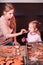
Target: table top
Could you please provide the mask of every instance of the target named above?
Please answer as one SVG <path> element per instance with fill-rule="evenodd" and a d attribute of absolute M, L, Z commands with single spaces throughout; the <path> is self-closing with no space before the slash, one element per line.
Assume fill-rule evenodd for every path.
<path fill-rule="evenodd" d="M 18 52 L 18 56 L 25 56 L 26 54 L 26 46 L 0 46 L 0 56 L 7 57 L 13 57 L 17 55 Z"/>

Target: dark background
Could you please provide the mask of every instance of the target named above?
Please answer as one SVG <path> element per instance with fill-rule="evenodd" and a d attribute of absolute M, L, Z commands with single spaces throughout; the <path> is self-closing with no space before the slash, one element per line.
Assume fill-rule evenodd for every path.
<path fill-rule="evenodd" d="M 13 3 L 14 6 L 16 11 L 15 12 L 14 17 L 15 15 L 17 27 L 17 32 L 18 32 L 23 28 L 28 29 L 28 23 L 32 20 L 36 19 L 40 22 L 41 22 L 40 30 L 41 34 L 42 41 L 43 39 L 43 3 Z M 23 43 L 21 41 L 22 36 L 23 37 L 27 37 L 27 34 L 23 34 L 23 35 L 17 37 L 18 42 L 22 45 Z M 3 4 L 5 3 L 0 3 L 0 17 L 2 13 Z"/>

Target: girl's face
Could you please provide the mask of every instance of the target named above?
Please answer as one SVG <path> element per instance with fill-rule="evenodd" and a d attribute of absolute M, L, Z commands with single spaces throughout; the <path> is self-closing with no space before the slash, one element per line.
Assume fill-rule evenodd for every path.
<path fill-rule="evenodd" d="M 32 24 L 31 22 L 29 25 L 29 28 L 28 28 L 30 32 L 34 32 L 35 30 L 33 25 Z"/>
<path fill-rule="evenodd" d="M 5 15 L 7 19 L 11 19 L 12 18 L 14 14 L 14 10 L 13 9 L 7 12 L 5 12 Z"/>

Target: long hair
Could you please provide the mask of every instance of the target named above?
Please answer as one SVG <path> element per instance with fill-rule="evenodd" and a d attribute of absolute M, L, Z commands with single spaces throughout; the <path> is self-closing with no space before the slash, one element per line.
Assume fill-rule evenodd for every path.
<path fill-rule="evenodd" d="M 3 11 L 6 11 L 7 12 L 13 9 L 14 9 L 14 11 L 15 13 L 15 9 L 12 3 L 6 3 L 5 2 Z M 16 21 L 14 16 L 10 19 L 10 23 L 9 27 L 13 29 L 15 32 L 16 30 Z"/>
<path fill-rule="evenodd" d="M 12 17 L 10 20 L 10 28 L 14 30 L 16 33 L 16 22 L 15 17 Z"/>

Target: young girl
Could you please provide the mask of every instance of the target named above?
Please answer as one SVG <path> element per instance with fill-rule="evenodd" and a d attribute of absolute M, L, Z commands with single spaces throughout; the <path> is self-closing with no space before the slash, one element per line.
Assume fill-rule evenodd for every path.
<path fill-rule="evenodd" d="M 29 33 L 27 35 L 27 36 L 26 40 L 24 37 L 22 40 L 22 42 L 26 42 L 24 41 L 31 42 L 38 42 L 43 41 L 41 39 L 41 35 L 39 31 L 39 25 L 40 23 L 36 20 L 31 21 L 28 25 L 28 27 Z"/>
<path fill-rule="evenodd" d="M 14 15 L 15 9 L 11 3 L 6 3 L 4 7 L 3 5 L 3 12 L 1 13 L 3 13 L 1 17 L 0 18 L 0 45 L 13 45 L 12 40 L 13 37 L 14 39 L 14 43 L 17 44 L 19 43 L 16 41 L 16 36 L 23 34 L 23 30 L 25 33 L 26 31 L 27 30 L 23 29 L 18 33 L 16 33 L 16 24 Z"/>

